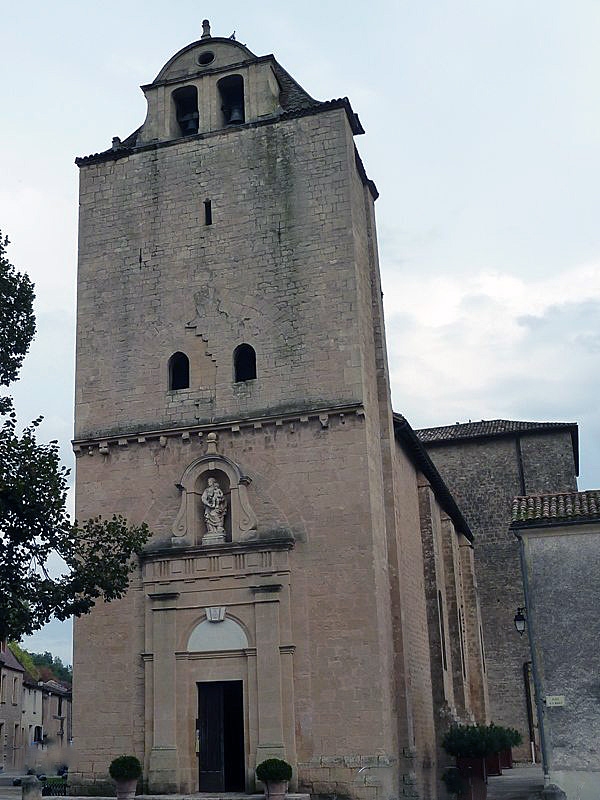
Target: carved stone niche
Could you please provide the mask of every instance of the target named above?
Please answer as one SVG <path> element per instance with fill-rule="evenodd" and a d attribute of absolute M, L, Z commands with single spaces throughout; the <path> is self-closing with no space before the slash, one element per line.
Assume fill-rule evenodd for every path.
<path fill-rule="evenodd" d="M 181 492 L 181 505 L 172 530 L 171 544 L 178 546 L 191 546 L 201 544 L 216 544 L 229 541 L 243 541 L 254 537 L 252 532 L 256 530 L 257 520 L 248 500 L 247 489 L 251 479 L 243 475 L 238 465 L 226 457 L 215 453 L 210 453 L 195 460 L 185 470 L 178 486 Z M 202 497 L 209 483 L 209 479 L 214 479 L 225 497 L 226 511 L 221 531 L 209 530 L 205 518 L 205 506 L 202 501 Z"/>

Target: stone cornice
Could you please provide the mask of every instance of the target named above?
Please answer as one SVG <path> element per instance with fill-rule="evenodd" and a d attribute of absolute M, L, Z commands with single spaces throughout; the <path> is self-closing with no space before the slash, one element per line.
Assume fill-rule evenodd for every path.
<path fill-rule="evenodd" d="M 114 161 L 140 153 L 177 146 L 184 142 L 209 139 L 216 136 L 227 136 L 244 129 L 250 129 L 263 127 L 303 117 L 312 116 L 321 113 L 340 109 L 344 111 L 348 120 L 353 135 L 365 134 L 357 114 L 352 109 L 348 98 L 339 98 L 316 103 L 307 107 L 285 110 L 275 116 L 266 119 L 256 120 L 225 128 L 198 133 L 191 136 L 181 137 L 160 141 L 153 141 L 138 145 L 129 146 L 125 143 L 102 152 L 75 158 L 75 164 L 80 168 L 91 165 Z M 365 183 L 369 188 L 375 200 L 378 196 L 378 192 L 373 181 L 367 178 L 364 168 L 358 172 Z"/>
<path fill-rule="evenodd" d="M 158 440 L 162 446 L 166 446 L 168 439 L 179 438 L 188 442 L 193 436 L 201 439 L 210 432 L 229 431 L 233 433 L 240 433 L 242 429 L 252 429 L 257 430 L 270 425 L 278 427 L 285 425 L 305 424 L 309 422 L 318 420 L 323 428 L 328 428 L 330 419 L 336 417 L 341 421 L 345 421 L 346 416 L 364 417 L 364 409 L 361 403 L 317 408 L 309 411 L 303 410 L 282 414 L 266 415 L 191 425 L 140 431 L 126 431 L 111 435 L 102 435 L 78 438 L 72 440 L 73 451 L 78 455 L 85 450 L 92 454 L 96 450 L 103 455 L 108 455 L 111 447 L 126 447 L 137 444 L 142 445 L 153 440 Z"/>
<path fill-rule="evenodd" d="M 256 551 L 273 551 L 290 550 L 294 548 L 296 542 L 292 536 L 267 538 L 244 542 L 228 542 L 210 545 L 175 546 L 169 543 L 149 546 L 141 552 L 140 557 L 141 561 L 161 561 L 168 559 L 199 555 L 203 556 L 245 553 Z M 153 577 L 152 582 L 157 581 Z"/>

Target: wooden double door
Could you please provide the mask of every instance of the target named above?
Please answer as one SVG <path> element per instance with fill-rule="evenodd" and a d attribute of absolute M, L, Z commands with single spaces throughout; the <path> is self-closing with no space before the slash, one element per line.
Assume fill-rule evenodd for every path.
<path fill-rule="evenodd" d="M 198 714 L 196 722 L 197 752 L 199 764 L 199 792 L 245 792 L 245 768 L 243 682 L 239 681 L 198 682 Z"/>

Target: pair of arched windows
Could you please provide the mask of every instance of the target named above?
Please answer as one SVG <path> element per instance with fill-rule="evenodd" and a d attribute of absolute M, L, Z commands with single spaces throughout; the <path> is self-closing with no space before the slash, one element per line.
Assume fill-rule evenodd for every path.
<path fill-rule="evenodd" d="M 234 381 L 238 383 L 256 379 L 256 352 L 251 345 L 243 343 L 234 349 L 233 358 Z M 184 352 L 175 352 L 169 360 L 168 371 L 168 380 L 169 390 L 175 391 L 190 388 L 190 370 L 189 359 Z"/>

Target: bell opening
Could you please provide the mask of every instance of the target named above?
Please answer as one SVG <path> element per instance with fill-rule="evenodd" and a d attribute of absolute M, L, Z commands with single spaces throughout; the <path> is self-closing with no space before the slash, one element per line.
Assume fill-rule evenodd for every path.
<path fill-rule="evenodd" d="M 230 125 L 241 124 L 245 122 L 244 91 L 243 79 L 241 75 L 230 75 L 220 80 L 217 85 L 220 97 L 224 125 Z"/>
<path fill-rule="evenodd" d="M 199 125 L 198 98 L 197 88 L 194 86 L 186 86 L 175 90 L 172 95 L 173 101 L 175 105 L 176 117 L 182 137 L 198 133 Z"/>

